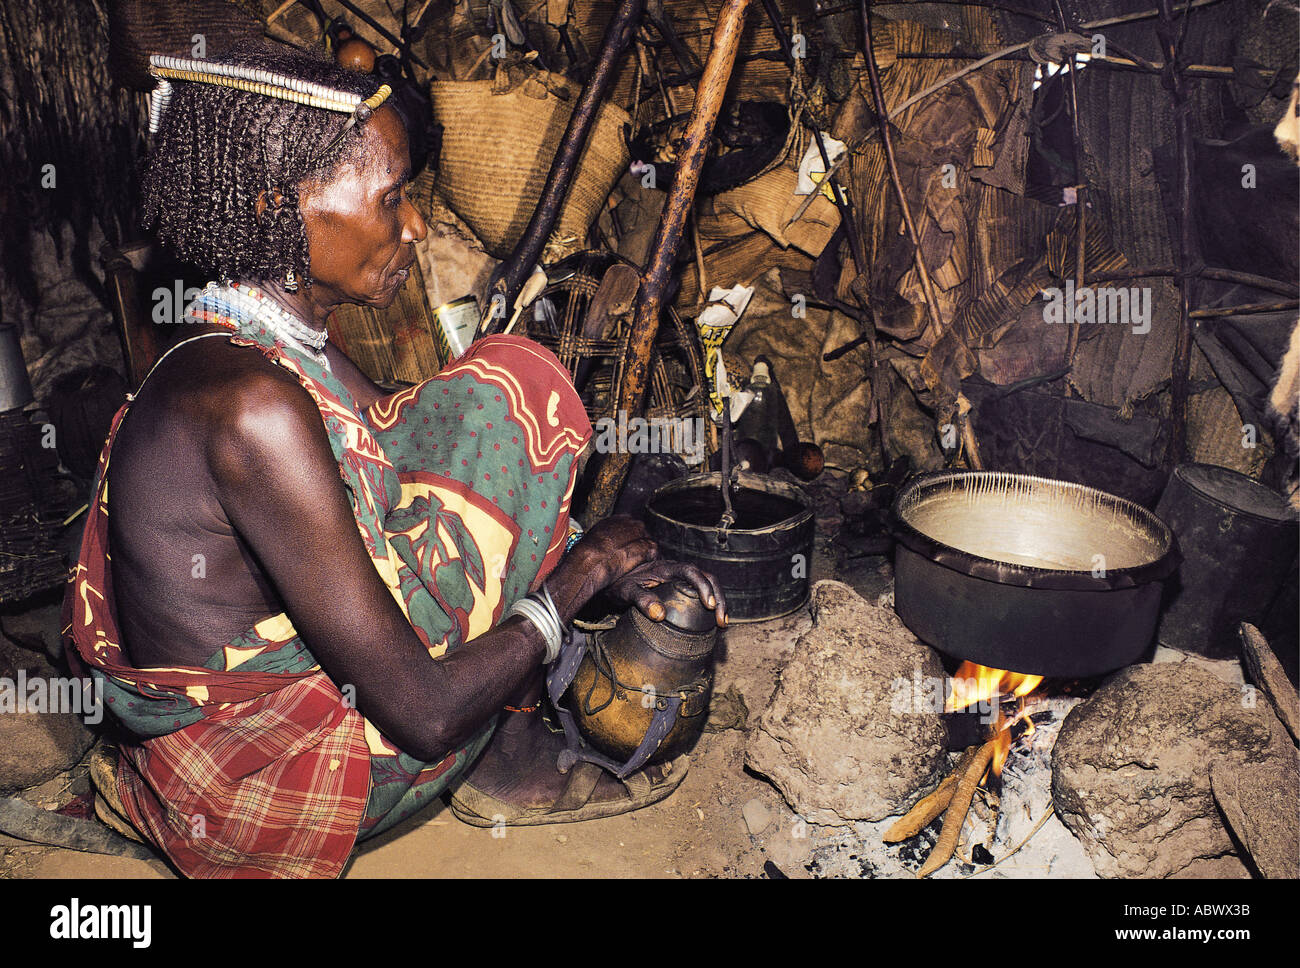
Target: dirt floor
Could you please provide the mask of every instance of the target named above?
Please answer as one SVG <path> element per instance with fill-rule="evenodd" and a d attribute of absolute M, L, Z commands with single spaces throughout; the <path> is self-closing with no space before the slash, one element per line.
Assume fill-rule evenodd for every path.
<path fill-rule="evenodd" d="M 690 771 L 682 785 L 668 800 L 634 813 L 598 821 L 492 831 L 463 824 L 444 805 L 411 818 L 383 836 L 360 847 L 343 874 L 347 878 L 482 877 L 745 878 L 770 877 L 808 878 L 814 847 L 824 832 L 800 822 L 773 786 L 744 768 L 745 733 L 740 727 L 705 733 L 692 751 Z M 715 696 L 738 689 L 754 723 L 775 689 L 778 671 L 811 621 L 806 609 L 781 619 L 728 628 L 716 667 Z M 176 876 L 162 861 L 144 861 L 32 845 L 0 835 L 0 878 L 168 878 Z M 837 564 L 820 535 L 809 577 L 847 580 L 872 601 L 891 587 L 889 562 L 875 557 Z M 26 800 L 48 807 L 58 807 L 89 787 L 84 764 L 23 795 Z"/>

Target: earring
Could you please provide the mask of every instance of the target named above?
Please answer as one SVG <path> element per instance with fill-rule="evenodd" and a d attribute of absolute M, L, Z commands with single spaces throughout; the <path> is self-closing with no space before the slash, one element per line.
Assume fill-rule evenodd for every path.
<path fill-rule="evenodd" d="M 296 274 L 291 267 L 286 273 L 284 278 L 283 287 L 285 291 L 290 293 L 297 292 L 298 288 L 298 282 Z"/>

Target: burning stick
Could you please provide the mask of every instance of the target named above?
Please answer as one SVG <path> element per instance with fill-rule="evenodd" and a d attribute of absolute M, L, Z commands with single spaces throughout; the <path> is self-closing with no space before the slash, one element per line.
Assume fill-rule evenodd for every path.
<path fill-rule="evenodd" d="M 997 743 L 995 739 L 984 744 L 960 776 L 947 809 L 939 838 L 934 848 L 917 874 L 917 878 L 924 878 L 945 865 L 952 857 L 957 847 L 964 822 L 979 781 L 991 763 Z"/>
<path fill-rule="evenodd" d="M 971 764 L 980 749 L 980 746 L 971 746 L 963 754 L 954 770 L 942 781 L 937 789 L 919 801 L 908 813 L 893 824 L 882 837 L 884 843 L 892 843 L 907 840 L 919 833 L 935 819 L 947 810 L 955 792 L 960 778 Z"/>

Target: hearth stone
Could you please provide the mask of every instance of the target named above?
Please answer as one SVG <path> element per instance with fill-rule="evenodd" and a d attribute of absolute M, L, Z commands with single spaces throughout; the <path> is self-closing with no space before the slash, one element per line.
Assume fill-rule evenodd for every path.
<path fill-rule="evenodd" d="M 876 821 L 902 813 L 936 786 L 946 765 L 945 729 L 938 710 L 932 710 L 924 703 L 899 710 L 900 683 L 939 682 L 944 674 L 936 653 L 914 637 L 892 610 L 871 604 L 841 582 L 821 581 L 810 592 L 814 626 L 801 637 L 781 674 L 776 692 L 747 741 L 747 765 L 771 779 L 795 811 L 809 823 L 835 825 L 861 820 Z"/>
<path fill-rule="evenodd" d="M 0 638 L 0 690 L 7 690 L 0 701 L 0 795 L 38 785 L 79 762 L 94 741 L 95 736 L 72 711 L 50 712 L 48 703 L 43 700 L 36 708 L 45 711 L 33 711 L 26 705 L 33 699 L 29 685 L 39 680 L 46 684 L 66 674 L 57 670 L 40 654 L 17 648 Z M 43 687 L 44 695 L 49 695 L 48 687 Z M 24 676 L 20 679 L 18 670 L 23 670 Z"/>
<path fill-rule="evenodd" d="M 1132 666 L 1119 672 L 1069 714 L 1053 750 L 1053 799 L 1057 813 L 1085 847 L 1100 877 L 1145 877 L 1195 876 L 1210 859 L 1233 856 L 1235 848 L 1212 797 L 1210 765 L 1221 758 L 1226 766 L 1242 767 L 1294 752 L 1281 724 L 1253 690 L 1236 689 L 1193 663 Z M 1232 869 L 1244 874 L 1245 868 L 1229 860 Z"/>
<path fill-rule="evenodd" d="M 1300 764 L 1295 756 L 1277 755 L 1261 761 L 1237 764 L 1226 758 L 1216 760 L 1211 769 L 1212 792 L 1229 826 L 1248 852 L 1255 867 L 1266 878 L 1300 879 L 1300 833 L 1295 819 L 1300 817 Z"/>

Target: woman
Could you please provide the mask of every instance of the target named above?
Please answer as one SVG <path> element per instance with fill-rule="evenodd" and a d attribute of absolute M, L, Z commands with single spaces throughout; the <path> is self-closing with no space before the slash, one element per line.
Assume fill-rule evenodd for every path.
<path fill-rule="evenodd" d="M 156 140 L 143 177 L 145 218 L 180 258 L 211 270 L 217 278 L 187 310 L 188 336 L 163 358 L 114 422 L 65 615 L 75 651 L 104 685 L 110 708 L 127 729 L 114 791 L 129 822 L 165 851 L 182 872 L 196 876 L 334 876 L 341 871 L 356 840 L 388 828 L 461 779 L 499 822 L 537 823 L 609 815 L 662 799 L 682 780 L 683 768 L 651 770 L 628 784 L 562 776 L 554 766 L 560 743 L 540 721 L 542 665 L 558 648 L 556 631 L 601 589 L 662 617 L 648 589 L 675 576 L 689 580 L 725 625 L 725 603 L 713 579 L 688 566 L 661 561 L 641 526 L 628 518 L 601 521 L 566 553 L 575 461 L 592 431 L 566 373 L 545 349 L 518 337 L 487 338 L 434 379 L 389 398 L 327 339 L 327 316 L 342 302 L 387 307 L 405 280 L 427 226 L 405 193 L 411 176 L 405 130 L 375 81 L 299 52 L 243 48 L 217 66 L 154 59 L 163 87 Z"/>

